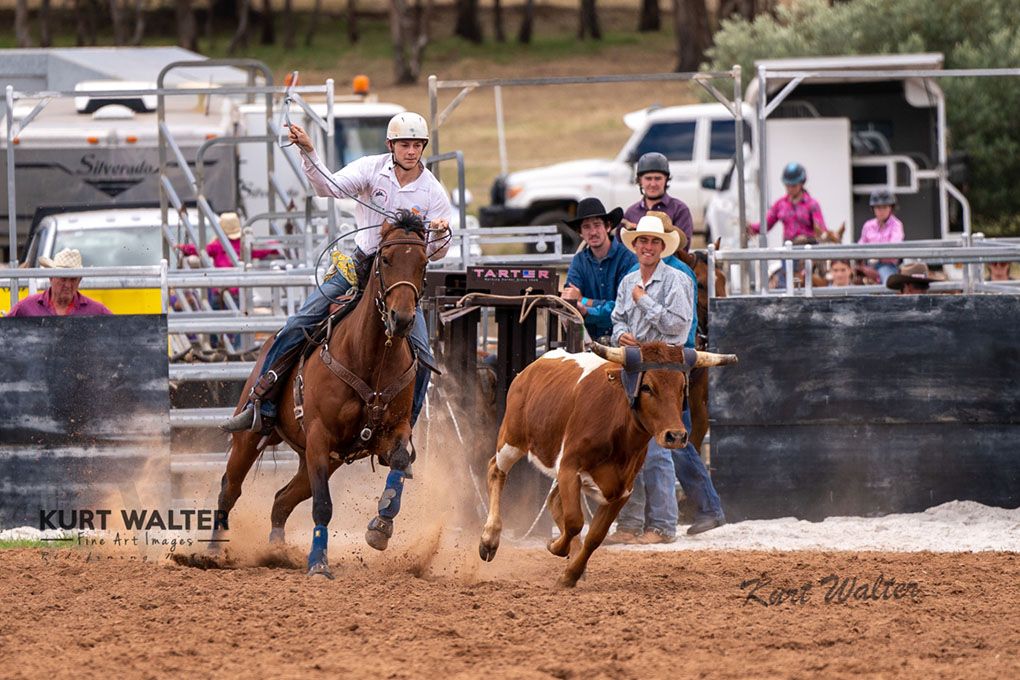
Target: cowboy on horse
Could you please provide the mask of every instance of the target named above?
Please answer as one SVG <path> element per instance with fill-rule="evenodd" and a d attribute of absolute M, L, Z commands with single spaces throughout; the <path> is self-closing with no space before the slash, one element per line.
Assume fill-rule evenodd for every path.
<path fill-rule="evenodd" d="M 290 368 L 303 356 L 306 336 L 316 336 L 316 330 L 330 314 L 331 302 L 346 305 L 339 315 L 355 310 L 361 293 L 379 287 L 374 304 L 384 326 L 388 348 L 395 335 L 406 335 L 413 349 L 415 370 L 401 377 L 405 385 L 391 384 L 387 395 L 390 399 L 414 379 L 413 401 L 409 416 L 408 435 L 422 408 L 434 361 L 423 314 L 419 305 L 423 280 L 411 281 L 409 275 L 392 282 L 383 273 L 397 258 L 414 256 L 409 252 L 423 245 L 422 278 L 427 260 L 438 260 L 446 254 L 450 242 L 449 219 L 453 210 L 444 188 L 420 160 L 430 138 L 424 117 L 407 111 L 392 117 L 387 128 L 387 153 L 364 157 L 351 163 L 332 175 L 323 167 L 305 131 L 299 125 L 290 125 L 290 140 L 301 149 L 304 171 L 320 196 L 351 197 L 357 201 L 353 272 L 341 269 L 313 291 L 274 339 L 258 370 L 246 400 L 239 412 L 220 426 L 237 437 L 250 432 L 265 438 L 281 432 L 278 410 L 289 375 Z M 403 481 L 409 474 L 412 456 L 406 445 L 398 450 L 383 453 L 391 469 L 379 505 L 379 515 L 369 523 L 366 539 L 373 548 L 384 550 L 393 530 L 393 520 L 399 510 Z M 343 364 L 331 360 L 328 345 L 333 323 L 329 326 L 326 349 L 318 354 L 330 371 L 352 389 L 376 419 L 386 404 L 367 402 L 380 396 L 384 385 L 370 385 L 375 375 L 353 375 Z M 387 297 L 403 297 L 395 290 L 404 286 L 415 291 L 412 323 L 399 324 Z M 362 442 L 371 441 L 373 428 L 371 421 L 360 432 Z M 392 243 L 401 247 L 388 249 L 390 233 L 405 232 Z M 302 403 L 294 402 L 295 416 L 302 418 Z M 322 559 L 325 563 L 325 532 L 322 526 Z M 316 517 L 316 542 L 321 528 Z M 229 483 L 225 474 L 224 491 Z M 427 231 L 423 219 L 429 219 Z"/>

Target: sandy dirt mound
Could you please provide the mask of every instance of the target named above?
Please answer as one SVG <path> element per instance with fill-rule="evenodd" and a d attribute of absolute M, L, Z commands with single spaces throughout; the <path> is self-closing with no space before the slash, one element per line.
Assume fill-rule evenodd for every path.
<path fill-rule="evenodd" d="M 493 564 L 479 563 L 473 539 L 432 534 L 412 545 L 393 546 L 385 555 L 337 544 L 331 551 L 336 581 L 311 580 L 283 559 L 271 563 L 285 566 L 206 569 L 71 550 L 14 550 L 0 553 L 0 643 L 4 677 L 236 677 L 246 673 L 266 677 L 644 678 L 655 677 L 1020 677 L 1020 594 L 1015 583 L 1020 561 L 1013 553 L 947 554 L 921 553 L 745 552 L 642 553 L 617 549 L 602 549 L 593 557 L 587 577 L 572 591 L 553 587 L 563 563 L 544 552 L 504 545 Z M 840 592 L 842 578 L 858 578 Z M 828 576 L 840 579 L 830 595 Z"/>

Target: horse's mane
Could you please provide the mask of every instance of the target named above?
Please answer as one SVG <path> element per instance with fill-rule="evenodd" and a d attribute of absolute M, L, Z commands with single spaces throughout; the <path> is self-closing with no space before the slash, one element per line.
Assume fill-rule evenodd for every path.
<path fill-rule="evenodd" d="M 401 209 L 396 211 L 392 220 L 388 221 L 393 229 L 401 229 L 408 233 L 413 233 L 425 238 L 426 229 L 423 221 L 420 215 L 410 210 Z"/>

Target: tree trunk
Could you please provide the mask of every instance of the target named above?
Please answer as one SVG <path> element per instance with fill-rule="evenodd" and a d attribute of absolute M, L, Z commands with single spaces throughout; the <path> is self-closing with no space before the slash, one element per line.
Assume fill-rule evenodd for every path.
<path fill-rule="evenodd" d="M 523 7 L 523 13 L 517 39 L 520 44 L 530 44 L 532 38 L 534 18 L 534 0 L 525 0 Z"/>
<path fill-rule="evenodd" d="M 476 44 L 481 44 L 483 40 L 482 30 L 478 15 L 479 4 L 479 0 L 456 0 L 457 15 L 454 34 Z"/>
<path fill-rule="evenodd" d="M 130 42 L 131 46 L 137 46 L 141 45 L 144 35 L 146 26 L 145 9 L 145 0 L 135 0 L 135 19 L 134 30 Z"/>
<path fill-rule="evenodd" d="M 356 4 L 356 0 L 348 0 L 346 13 L 347 35 L 349 41 L 352 45 L 357 43 L 360 37 L 358 27 L 358 22 Z"/>
<path fill-rule="evenodd" d="M 717 24 L 736 15 L 748 21 L 753 21 L 756 14 L 756 4 L 755 0 L 721 0 L 717 12 Z"/>
<path fill-rule="evenodd" d="M 85 15 L 82 6 L 83 0 L 73 0 L 73 9 L 75 22 L 76 40 L 76 46 L 81 47 L 86 44 L 86 32 Z"/>
<path fill-rule="evenodd" d="M 34 46 L 29 26 L 29 12 L 27 4 L 27 0 L 17 0 L 15 10 L 15 29 L 17 46 L 21 48 Z"/>
<path fill-rule="evenodd" d="M 319 18 L 321 14 L 322 0 L 315 0 L 312 14 L 305 40 L 306 47 L 310 47 L 313 45 L 314 35 L 319 23 Z"/>
<path fill-rule="evenodd" d="M 674 24 L 677 43 L 677 72 L 690 72 L 697 71 L 704 57 L 705 50 L 710 46 L 711 38 L 708 25 L 707 9 L 704 0 L 673 0 L 674 12 Z"/>
<path fill-rule="evenodd" d="M 227 51 L 229 55 L 233 56 L 239 48 L 248 48 L 248 37 L 250 6 L 250 0 L 239 0 L 238 5 L 238 22 L 237 29 L 228 46 Z"/>
<path fill-rule="evenodd" d="M 390 0 L 390 24 L 394 53 L 394 75 L 397 84 L 416 84 L 420 75 L 424 49 L 428 42 L 427 30 L 428 26 L 429 4 L 423 6 L 420 0 L 412 11 L 406 0 Z"/>
<path fill-rule="evenodd" d="M 118 0 L 109 0 L 110 15 L 112 27 L 114 44 L 120 46 L 126 44 L 126 39 L 123 18 L 123 12 Z"/>
<path fill-rule="evenodd" d="M 639 32 L 658 32 L 661 28 L 661 20 L 659 4 L 659 0 L 642 0 L 638 29 Z"/>
<path fill-rule="evenodd" d="M 197 51 L 197 29 L 195 17 L 192 5 L 192 0 L 176 0 L 176 14 L 178 38 L 178 45 L 186 49 Z"/>
<path fill-rule="evenodd" d="M 271 0 L 262 0 L 261 25 L 260 44 L 265 45 L 272 45 L 276 42 L 275 19 Z"/>
<path fill-rule="evenodd" d="M 501 0 L 494 0 L 493 15 L 495 40 L 500 43 L 505 43 L 506 39 L 505 35 Z"/>
<path fill-rule="evenodd" d="M 602 37 L 597 13 L 596 0 L 581 0 L 580 11 L 580 17 L 578 33 L 578 39 L 581 40 L 585 39 L 586 35 L 590 35 L 593 39 L 598 40 Z"/>
<path fill-rule="evenodd" d="M 294 16 L 293 9 L 293 4 L 292 0 L 285 0 L 284 5 L 284 30 L 283 47 L 288 50 L 293 49 L 296 45 L 296 29 L 297 23 Z"/>
<path fill-rule="evenodd" d="M 40 42 L 40 47 L 50 47 L 52 43 L 52 37 L 50 27 L 50 0 L 41 0 L 39 12 Z"/>

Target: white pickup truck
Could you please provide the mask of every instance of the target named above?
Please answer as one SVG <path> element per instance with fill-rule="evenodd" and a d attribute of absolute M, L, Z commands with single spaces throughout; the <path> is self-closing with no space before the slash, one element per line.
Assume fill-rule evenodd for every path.
<path fill-rule="evenodd" d="M 710 176 L 720 183 L 732 160 L 735 148 L 734 119 L 722 104 L 699 104 L 693 105 L 643 109 L 624 115 L 624 123 L 634 131 L 614 159 L 577 160 L 500 176 L 492 185 L 491 205 L 481 208 L 480 220 L 483 226 L 536 225 L 556 224 L 574 214 L 578 201 L 587 196 L 597 196 L 607 207 L 620 206 L 625 208 L 640 198 L 633 167 L 642 154 L 652 151 L 663 153 L 670 161 L 671 175 L 669 194 L 687 203 L 693 216 L 696 231 L 703 231 L 704 213 L 713 191 L 702 186 L 702 181 Z M 568 252 L 577 244 L 577 236 L 560 224 L 564 237 L 564 250 Z M 745 123 L 745 140 L 751 140 L 750 126 Z M 745 108 L 744 116 L 750 121 L 753 114 L 750 108 Z"/>

